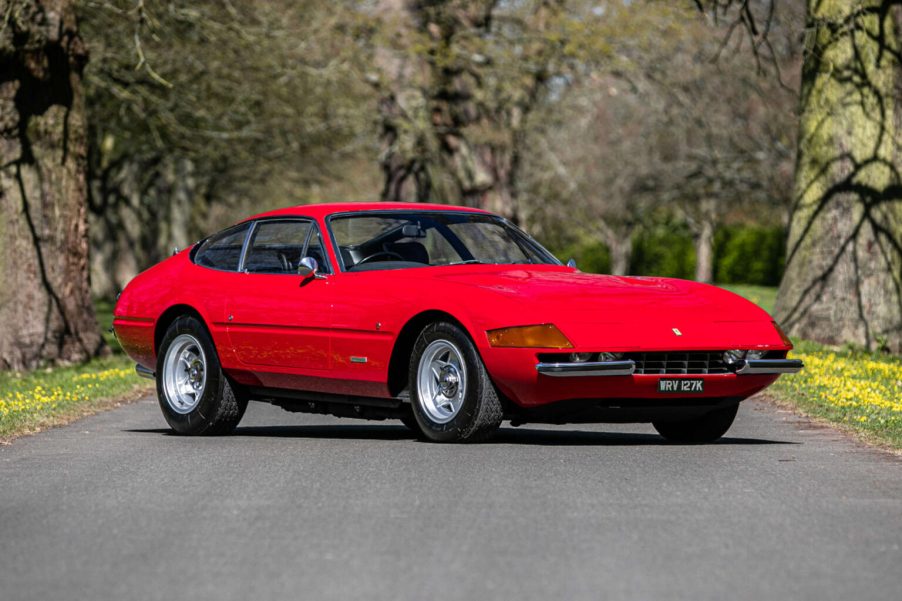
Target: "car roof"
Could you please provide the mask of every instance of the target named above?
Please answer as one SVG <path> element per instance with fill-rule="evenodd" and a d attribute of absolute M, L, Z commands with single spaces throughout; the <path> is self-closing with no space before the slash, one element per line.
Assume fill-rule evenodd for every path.
<path fill-rule="evenodd" d="M 338 202 L 334 203 L 304 204 L 273 210 L 248 217 L 245 221 L 269 217 L 286 216 L 303 216 L 315 218 L 324 218 L 336 213 L 361 212 L 393 210 L 416 211 L 460 211 L 484 214 L 491 214 L 487 211 L 476 208 L 444 204 L 428 203 L 388 202 Z"/>

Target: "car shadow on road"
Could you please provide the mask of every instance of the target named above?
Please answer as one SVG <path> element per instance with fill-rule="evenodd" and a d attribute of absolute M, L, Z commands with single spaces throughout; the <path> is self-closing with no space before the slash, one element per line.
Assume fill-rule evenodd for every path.
<path fill-rule="evenodd" d="M 489 442 L 499 444 L 559 446 L 680 446 L 679 443 L 673 443 L 656 434 L 623 432 L 545 429 L 523 428 L 525 429 L 504 428 Z M 789 441 L 725 436 L 710 445 L 791 445 L 800 443 Z"/>
<path fill-rule="evenodd" d="M 500 429 L 492 439 L 481 444 L 551 446 L 680 446 L 667 441 L 657 434 L 532 428 L 515 428 L 507 427 Z M 229 436 L 233 438 L 250 437 L 312 439 L 348 439 L 393 441 L 406 440 L 418 442 L 417 438 L 407 427 L 391 425 L 293 425 L 289 426 L 240 426 Z M 790 441 L 724 436 L 712 445 L 795 445 L 801 443 Z M 170 429 L 132 429 L 125 431 L 133 433 L 176 435 Z"/>

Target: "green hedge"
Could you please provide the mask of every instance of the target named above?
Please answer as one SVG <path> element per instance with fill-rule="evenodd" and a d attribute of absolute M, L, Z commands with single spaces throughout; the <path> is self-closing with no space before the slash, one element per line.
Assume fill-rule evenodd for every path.
<path fill-rule="evenodd" d="M 695 262 L 695 252 L 693 238 L 690 231 L 685 225 L 674 223 L 664 223 L 651 228 L 645 229 L 633 238 L 633 254 L 631 262 L 631 273 L 638 275 L 654 275 L 690 279 L 694 278 Z"/>
<path fill-rule="evenodd" d="M 727 284 L 751 284 L 765 286 L 778 286 L 782 276 L 785 258 L 785 231 L 778 227 L 732 227 L 720 228 L 715 237 L 715 282 Z"/>
<path fill-rule="evenodd" d="M 764 286 L 777 286 L 782 276 L 785 251 L 785 231 L 780 227 L 728 226 L 716 231 L 714 252 L 715 256 L 714 273 L 716 282 L 727 284 L 750 284 Z M 630 273 L 638 275 L 654 275 L 690 279 L 694 277 L 695 261 L 695 252 L 692 234 L 686 226 L 678 223 L 664 223 L 637 234 L 634 238 Z M 599 242 L 589 241 L 572 245 L 563 249 L 557 255 L 564 260 L 574 258 L 582 271 L 594 273 L 610 273 L 610 254 L 606 246 Z"/>
<path fill-rule="evenodd" d="M 604 244 L 597 242 L 587 242 L 574 244 L 566 247 L 555 254 L 559 259 L 565 262 L 572 258 L 576 261 L 578 266 L 581 271 L 589 273 L 610 273 L 611 267 L 611 263 L 609 250 Z"/>

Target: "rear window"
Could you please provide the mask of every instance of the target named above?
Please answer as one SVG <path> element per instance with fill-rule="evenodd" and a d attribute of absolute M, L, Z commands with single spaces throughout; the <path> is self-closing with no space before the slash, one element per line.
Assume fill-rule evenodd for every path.
<path fill-rule="evenodd" d="M 194 254 L 194 262 L 199 265 L 215 269 L 231 271 L 237 271 L 239 266 L 243 246 L 250 224 L 245 223 L 215 234 L 204 241 Z"/>

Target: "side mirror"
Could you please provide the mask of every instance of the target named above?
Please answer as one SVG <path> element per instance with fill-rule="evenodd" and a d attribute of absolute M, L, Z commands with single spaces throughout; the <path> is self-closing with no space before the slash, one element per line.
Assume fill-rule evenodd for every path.
<path fill-rule="evenodd" d="M 567 261 L 566 266 L 572 268 L 577 269 L 577 265 L 575 260 L 574 258 L 571 258 Z"/>
<path fill-rule="evenodd" d="M 318 263 L 315 258 L 307 256 L 300 260 L 297 270 L 298 275 L 302 276 L 302 277 L 305 282 L 310 279 L 315 278 L 318 274 Z"/>

